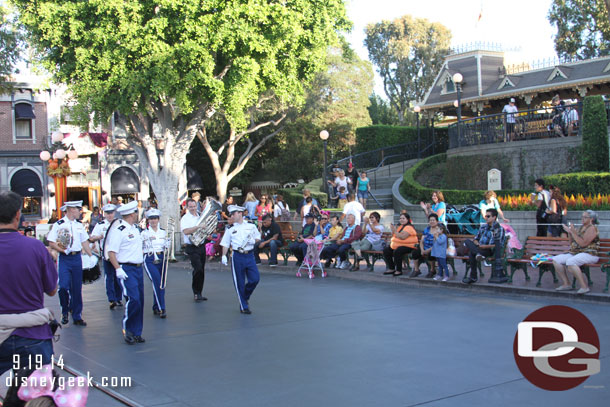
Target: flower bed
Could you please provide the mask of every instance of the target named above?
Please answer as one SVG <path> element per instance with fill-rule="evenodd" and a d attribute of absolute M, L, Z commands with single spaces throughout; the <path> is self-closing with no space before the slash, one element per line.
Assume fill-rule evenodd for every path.
<path fill-rule="evenodd" d="M 599 210 L 610 210 L 610 195 L 603 195 L 599 194 L 595 195 L 590 195 L 585 196 L 581 194 L 574 195 L 573 194 L 564 196 L 568 205 L 568 210 L 584 210 L 588 209 Z M 536 210 L 536 205 L 533 204 L 529 195 L 525 194 L 516 195 L 500 196 L 499 195 L 498 200 L 503 210 Z"/>

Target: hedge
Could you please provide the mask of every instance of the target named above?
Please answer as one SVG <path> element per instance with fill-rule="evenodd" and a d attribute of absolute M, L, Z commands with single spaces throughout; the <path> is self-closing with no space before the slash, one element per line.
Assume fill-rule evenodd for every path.
<path fill-rule="evenodd" d="M 320 203 L 321 207 L 327 206 L 328 201 L 328 197 L 326 193 L 320 191 L 322 180 L 318 179 L 306 184 L 301 184 L 294 188 L 286 188 L 278 189 L 277 193 L 283 196 L 284 200 L 288 205 L 291 211 L 295 211 L 299 203 L 302 201 L 303 197 L 302 193 L 303 189 L 308 188 L 311 192 L 311 196 L 317 200 Z"/>
<path fill-rule="evenodd" d="M 602 96 L 589 96 L 585 98 L 583 103 L 582 134 L 582 150 L 581 154 L 582 162 L 582 170 L 587 171 L 609 172 L 609 152 L 607 120 L 605 105 Z"/>
<path fill-rule="evenodd" d="M 543 177 L 546 186 L 553 185 L 559 187 L 564 194 L 581 194 L 585 195 L 610 194 L 610 173 L 606 172 L 601 173 L 597 172 L 577 172 L 579 173 L 559 174 L 551 175 Z"/>
<path fill-rule="evenodd" d="M 360 153 L 410 142 L 417 142 L 417 127 L 382 125 L 374 125 L 370 126 L 362 127 L 356 129 L 356 142 L 355 153 Z M 448 144 L 448 128 L 434 128 L 436 146 L 435 147 L 436 151 L 446 151 Z M 431 137 L 431 128 L 426 127 L 422 124 L 420 127 L 420 139 L 425 140 Z"/>
<path fill-rule="evenodd" d="M 430 201 L 432 193 L 439 188 L 427 188 L 418 183 L 416 179 L 420 174 L 428 168 L 439 163 L 446 162 L 447 156 L 443 153 L 426 158 L 407 170 L 404 175 L 400 188 L 401 194 L 414 202 L 425 201 Z M 447 204 L 457 205 L 470 204 L 478 204 L 483 198 L 486 190 L 459 190 L 441 189 Z M 532 191 L 514 190 L 502 190 L 496 192 L 498 196 L 512 195 L 517 194 L 528 193 Z"/>

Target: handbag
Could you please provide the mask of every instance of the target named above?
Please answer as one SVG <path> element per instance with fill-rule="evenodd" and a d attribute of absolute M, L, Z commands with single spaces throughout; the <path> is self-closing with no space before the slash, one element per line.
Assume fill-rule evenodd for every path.
<path fill-rule="evenodd" d="M 386 241 L 382 239 L 375 241 L 372 244 L 372 250 L 377 251 L 382 251 L 385 249 L 386 245 Z"/>

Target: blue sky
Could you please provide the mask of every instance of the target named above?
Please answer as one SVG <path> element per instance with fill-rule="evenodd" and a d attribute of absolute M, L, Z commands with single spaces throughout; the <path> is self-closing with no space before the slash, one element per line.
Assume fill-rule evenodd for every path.
<path fill-rule="evenodd" d="M 511 52 L 507 56 L 513 63 L 526 62 L 555 57 L 553 38 L 555 31 L 548 21 L 547 17 L 552 0 L 512 0 L 503 2 L 495 0 L 346 0 L 348 14 L 354 25 L 352 32 L 348 35 L 348 39 L 361 58 L 368 59 L 368 54 L 363 42 L 365 37 L 364 30 L 367 24 L 396 18 L 407 14 L 441 23 L 452 31 L 452 47 L 478 41 L 498 43 L 507 48 L 519 50 Z M 383 94 L 380 78 L 376 75 L 376 94 Z M 482 18 L 477 24 L 477 19 L 481 12 Z"/>

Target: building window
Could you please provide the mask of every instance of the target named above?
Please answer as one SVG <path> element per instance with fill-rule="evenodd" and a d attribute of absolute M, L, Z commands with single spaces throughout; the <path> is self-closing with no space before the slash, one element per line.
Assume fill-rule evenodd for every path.
<path fill-rule="evenodd" d="M 35 118 L 35 116 L 32 105 L 25 103 L 19 103 L 15 105 L 15 138 L 22 140 L 33 140 L 33 128 L 32 123 Z"/>
<path fill-rule="evenodd" d="M 451 93 L 456 91 L 454 82 L 453 81 L 451 78 L 448 78 L 446 82 L 446 86 L 445 93 Z"/>
<path fill-rule="evenodd" d="M 25 197 L 24 199 L 22 213 L 25 216 L 30 216 L 41 217 L 41 197 Z"/>

